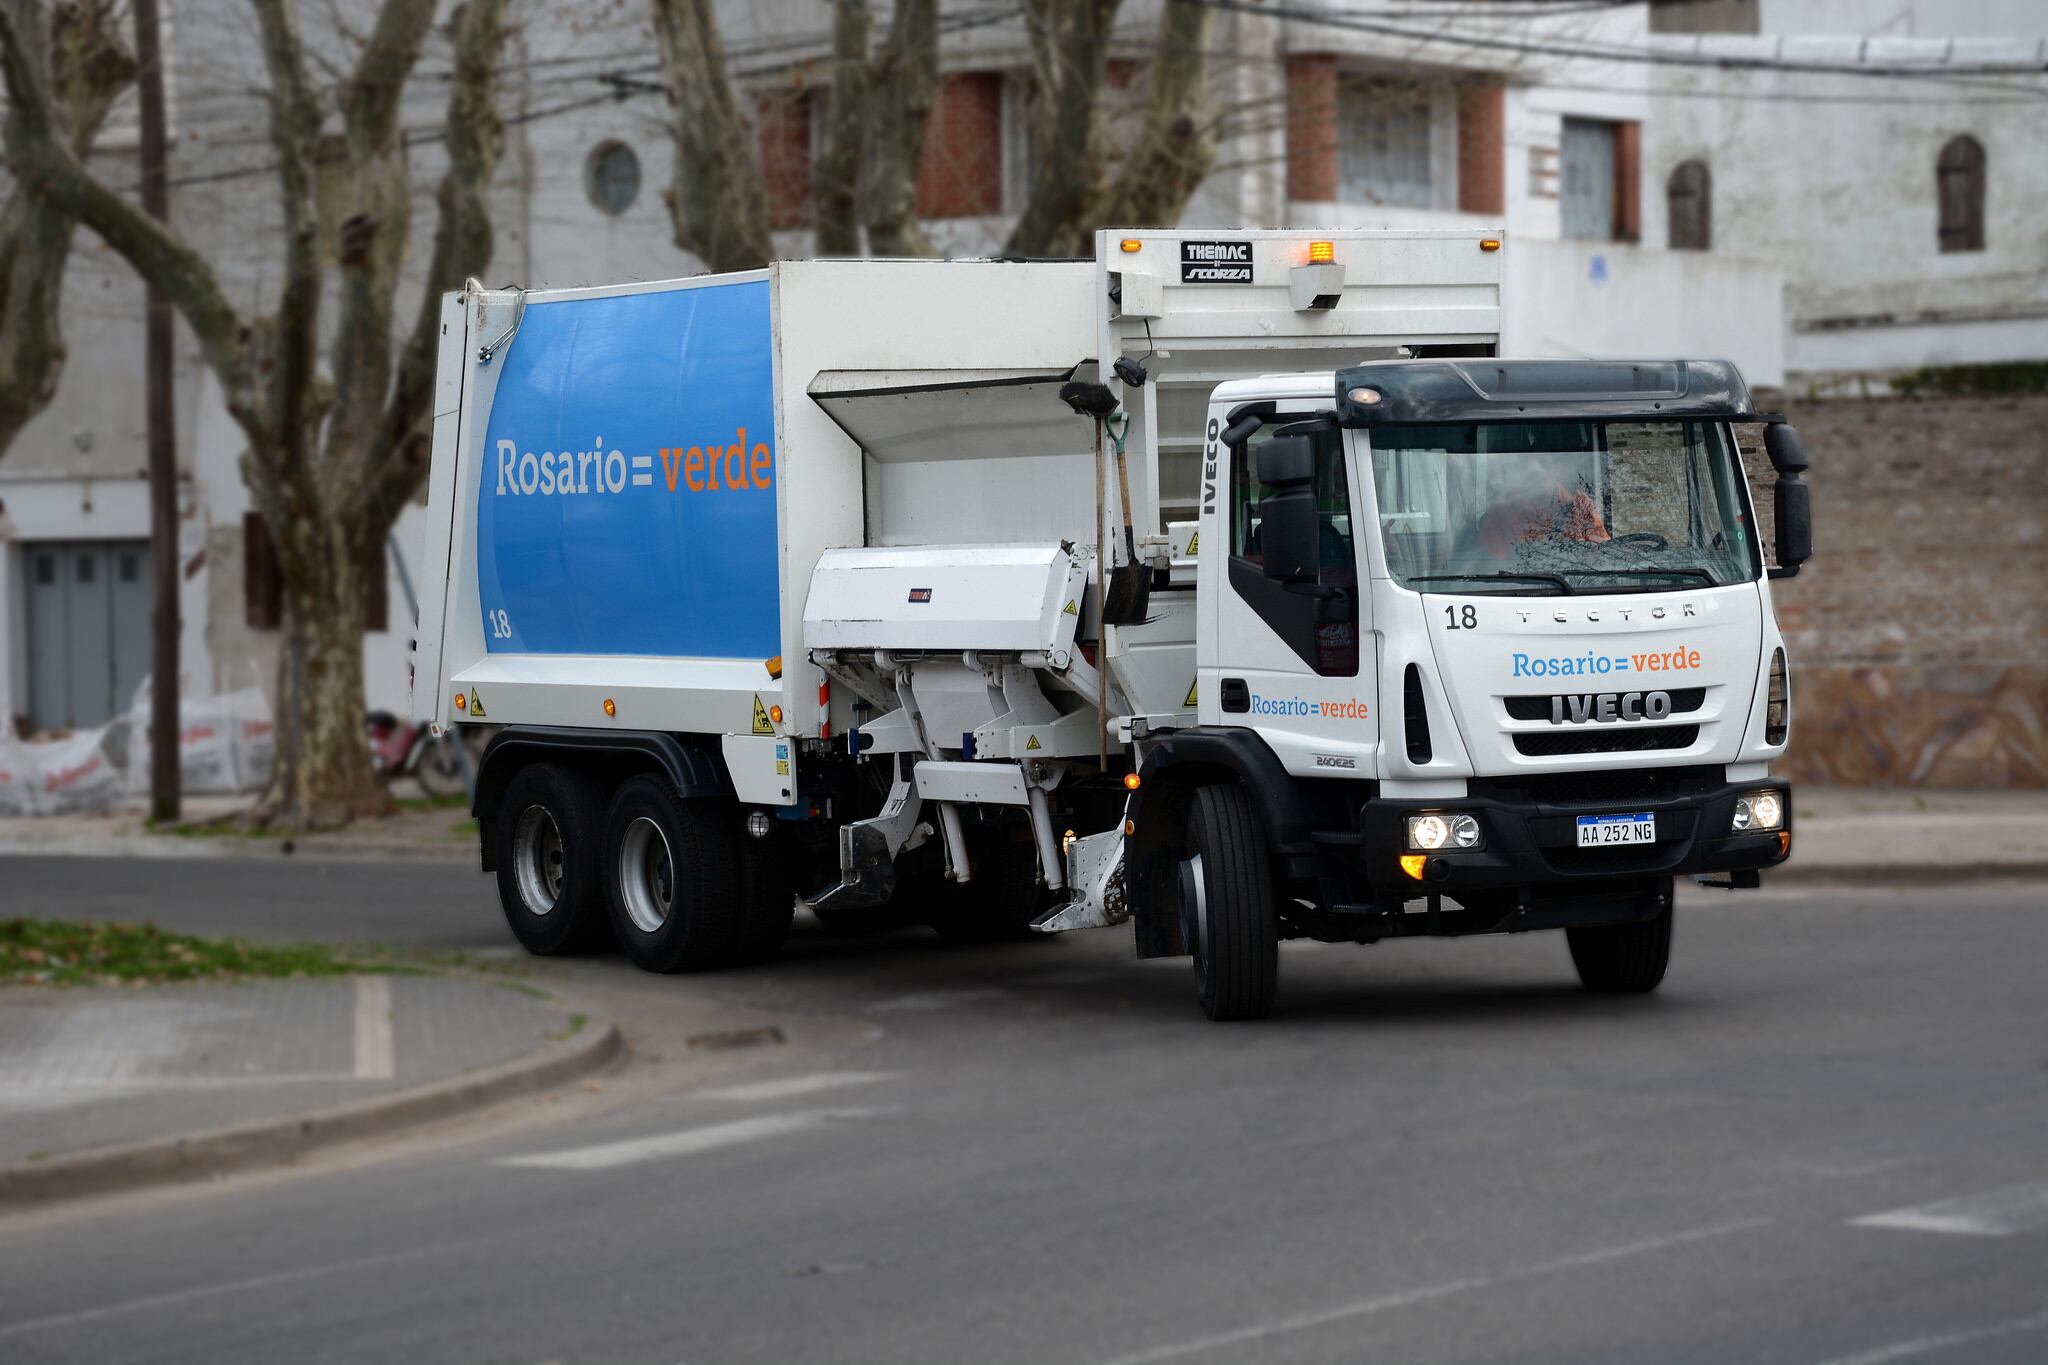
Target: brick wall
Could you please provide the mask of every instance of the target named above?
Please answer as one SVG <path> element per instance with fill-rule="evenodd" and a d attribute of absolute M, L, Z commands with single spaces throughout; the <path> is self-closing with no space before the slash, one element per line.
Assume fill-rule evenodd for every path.
<path fill-rule="evenodd" d="M 1002 212 L 1002 76 L 991 72 L 955 72 L 942 77 L 922 151 L 917 188 L 919 217 L 929 220 L 990 216 Z"/>
<path fill-rule="evenodd" d="M 811 96 L 807 91 L 776 91 L 761 97 L 757 105 L 759 150 L 770 228 L 779 231 L 808 226 L 811 220 Z"/>
<path fill-rule="evenodd" d="M 1457 120 L 1458 209 L 1465 213 L 1503 215 L 1506 208 L 1505 167 L 1505 88 L 1499 84 L 1465 85 L 1458 89 L 1456 116 Z"/>
<path fill-rule="evenodd" d="M 1337 57 L 1332 54 L 1291 54 L 1287 60 L 1288 106 L 1287 145 L 1287 197 L 1294 202 L 1335 203 L 1338 180 L 1338 140 Z"/>
<path fill-rule="evenodd" d="M 1776 581 L 1771 587 L 1793 662 L 1794 736 L 1785 769 L 1804 781 L 1961 787 L 2048 787 L 2048 397 L 2019 398 L 1823 400 L 1788 404 L 1811 456 L 1816 556 L 1797 579 Z M 1745 452 L 1762 522 L 1771 525 L 1768 464 L 1760 452 Z"/>

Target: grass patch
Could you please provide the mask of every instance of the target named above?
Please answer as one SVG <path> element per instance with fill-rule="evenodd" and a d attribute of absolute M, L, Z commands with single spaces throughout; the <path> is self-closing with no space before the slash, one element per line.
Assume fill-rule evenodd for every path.
<path fill-rule="evenodd" d="M 563 1029 L 547 1035 L 551 1041 L 565 1041 L 576 1037 L 587 1026 L 588 1018 L 584 1013 L 572 1013 L 567 1019 Z"/>
<path fill-rule="evenodd" d="M 332 976 L 390 969 L 340 956 L 336 949 L 325 945 L 260 945 L 237 940 L 205 939 L 166 932 L 153 925 L 90 923 L 16 919 L 0 920 L 0 984 L 102 985 Z"/>
<path fill-rule="evenodd" d="M 399 798 L 395 802 L 399 810 L 408 812 L 459 809 L 466 810 L 470 804 L 467 795 L 452 795 L 450 796 L 427 796 Z"/>
<path fill-rule="evenodd" d="M 145 822 L 145 829 L 152 835 L 192 838 L 276 839 L 285 837 L 284 830 L 252 827 L 244 822 L 238 812 L 203 821 L 182 821 L 168 825 L 151 820 Z"/>
<path fill-rule="evenodd" d="M 1911 396 L 1997 396 L 2036 395 L 2048 393 L 2048 361 L 2013 361 L 1989 364 L 1928 367 L 1894 376 L 1890 384 L 1896 392 Z"/>

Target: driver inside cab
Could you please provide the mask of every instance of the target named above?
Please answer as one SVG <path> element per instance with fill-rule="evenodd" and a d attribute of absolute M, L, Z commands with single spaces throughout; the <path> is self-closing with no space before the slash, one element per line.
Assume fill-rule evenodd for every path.
<path fill-rule="evenodd" d="M 1480 521 L 1477 538 L 1482 549 L 1496 558 L 1507 559 L 1521 543 L 1552 540 L 1604 543 L 1611 538 L 1579 467 L 1579 457 L 1569 453 L 1539 453 L 1506 460 L 1506 481 L 1499 501 Z"/>

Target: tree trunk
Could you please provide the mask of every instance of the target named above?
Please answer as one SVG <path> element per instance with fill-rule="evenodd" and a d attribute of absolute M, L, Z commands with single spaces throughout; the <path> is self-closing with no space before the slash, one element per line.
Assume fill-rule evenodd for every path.
<path fill-rule="evenodd" d="M 281 565 L 296 563 L 297 571 L 287 569 L 276 693 L 277 763 L 269 785 L 250 817 L 254 824 L 291 829 L 330 828 L 360 818 L 386 815 L 394 804 L 372 769 L 364 728 L 363 648 L 366 598 L 365 559 L 349 536 L 329 534 L 303 522 L 290 526 L 278 547 Z M 381 555 L 369 562 L 382 567 Z"/>
<path fill-rule="evenodd" d="M 1005 249 L 1021 256 L 1065 254 L 1088 222 L 1102 189 L 1099 105 L 1119 0 L 1029 0 L 1027 14 L 1037 88 L 1036 169 L 1031 195 Z"/>
<path fill-rule="evenodd" d="M 835 0 L 832 79 L 827 92 L 823 140 L 813 170 L 813 208 L 816 252 L 821 256 L 856 256 L 861 253 L 858 195 L 867 119 L 868 57 L 872 18 L 869 0 Z"/>
<path fill-rule="evenodd" d="M 742 118 L 730 82 L 711 0 L 652 0 L 669 98 L 671 131 L 674 143 L 674 182 L 667 198 L 677 246 L 700 257 L 713 272 L 765 267 L 774 255 L 766 221 L 766 192 L 750 128 Z"/>
<path fill-rule="evenodd" d="M 869 83 L 871 120 L 867 164 L 861 195 L 870 248 L 877 256 L 930 256 L 935 249 L 917 219 L 917 183 L 924 138 L 938 83 L 937 0 L 898 0 L 887 42 L 877 58 Z"/>
<path fill-rule="evenodd" d="M 1161 13 L 1158 51 L 1149 68 L 1146 105 L 1135 141 L 1127 147 L 1117 178 L 1098 211 L 1097 220 L 1102 226 L 1116 228 L 1170 227 L 1176 224 L 1189 199 L 1208 174 L 1215 158 L 1215 128 L 1210 106 L 1207 51 L 1215 8 L 1198 0 L 1168 0 Z M 1092 245 L 1082 246 L 1083 255 L 1092 251 Z"/>

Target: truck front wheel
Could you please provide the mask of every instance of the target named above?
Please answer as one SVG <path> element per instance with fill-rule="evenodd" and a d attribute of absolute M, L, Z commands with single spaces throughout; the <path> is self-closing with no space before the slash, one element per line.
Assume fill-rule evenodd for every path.
<path fill-rule="evenodd" d="M 603 808 L 601 791 L 590 777 L 558 764 L 542 763 L 522 768 L 509 782 L 496 823 L 495 867 L 502 908 L 513 935 L 531 954 L 552 955 L 584 949 L 601 940 L 606 926 L 600 867 L 600 839 Z"/>
<path fill-rule="evenodd" d="M 736 889 L 734 831 L 715 802 L 682 799 L 666 779 L 649 773 L 627 780 L 614 796 L 604 825 L 604 878 L 614 932 L 626 957 L 645 970 L 664 973 L 704 970 L 726 964 L 734 941 Z"/>
<path fill-rule="evenodd" d="M 1667 971 L 1672 937 L 1673 910 L 1668 901 L 1661 913 L 1651 919 L 1631 924 L 1567 929 L 1571 956 L 1584 988 L 1597 993 L 1646 993 L 1657 988 Z"/>
<path fill-rule="evenodd" d="M 1278 920 L 1269 857 L 1263 830 L 1247 792 L 1237 785 L 1214 785 L 1197 789 L 1191 804 L 1188 839 L 1191 855 L 1182 865 L 1182 922 L 1192 955 L 1199 1001 L 1209 1019 L 1222 1021 L 1261 1019 L 1271 1012 L 1277 988 Z"/>

